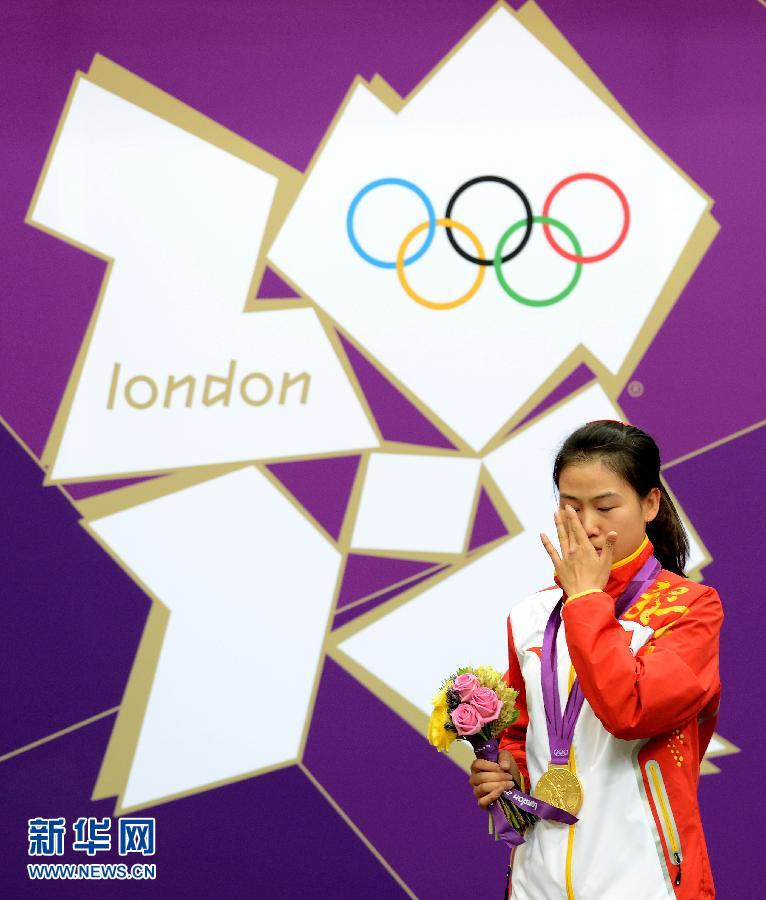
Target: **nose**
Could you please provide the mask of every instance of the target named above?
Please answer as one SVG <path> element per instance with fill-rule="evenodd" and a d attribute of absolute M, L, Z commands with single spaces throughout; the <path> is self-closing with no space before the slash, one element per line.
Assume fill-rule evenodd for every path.
<path fill-rule="evenodd" d="M 585 509 L 580 514 L 581 523 L 589 538 L 596 537 L 599 533 L 595 513 L 591 510 Z"/>

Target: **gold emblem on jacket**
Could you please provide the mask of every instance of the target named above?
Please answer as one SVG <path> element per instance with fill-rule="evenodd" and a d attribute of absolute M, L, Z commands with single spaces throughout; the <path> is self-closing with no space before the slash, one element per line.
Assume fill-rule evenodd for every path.
<path fill-rule="evenodd" d="M 643 626 L 648 626 L 655 617 L 661 618 L 673 614 L 677 614 L 665 625 L 656 622 L 654 638 L 659 638 L 665 633 L 671 630 L 673 625 L 681 618 L 688 613 L 689 608 L 678 601 L 679 597 L 689 592 L 689 588 L 682 585 L 670 590 L 671 586 L 670 582 L 662 581 L 657 581 L 652 589 L 642 594 L 640 598 L 625 612 L 624 618 L 628 620 L 638 620 Z"/>

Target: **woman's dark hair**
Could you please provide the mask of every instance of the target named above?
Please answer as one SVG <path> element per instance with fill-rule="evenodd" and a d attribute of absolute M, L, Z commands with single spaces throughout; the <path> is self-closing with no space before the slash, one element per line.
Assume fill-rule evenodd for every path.
<path fill-rule="evenodd" d="M 689 540 L 675 507 L 660 478 L 660 454 L 657 445 L 650 435 L 634 426 L 615 421 L 606 420 L 589 423 L 577 429 L 565 440 L 556 457 L 553 472 L 553 479 L 557 489 L 561 472 L 567 466 L 597 460 L 611 469 L 631 486 L 641 498 L 645 498 L 652 488 L 657 487 L 661 494 L 659 510 L 655 519 L 647 525 L 647 534 L 654 547 L 655 556 L 664 568 L 683 576 L 689 552 Z"/>

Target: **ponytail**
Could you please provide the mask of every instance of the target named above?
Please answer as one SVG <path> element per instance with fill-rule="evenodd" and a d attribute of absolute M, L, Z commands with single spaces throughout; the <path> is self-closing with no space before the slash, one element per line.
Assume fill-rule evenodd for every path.
<path fill-rule="evenodd" d="M 661 481 L 658 485 L 660 492 L 660 503 L 659 510 L 655 519 L 647 524 L 647 534 L 654 547 L 655 555 L 664 568 L 677 574 L 683 576 L 689 553 L 689 540 L 674 504 L 664 485 Z"/>
<path fill-rule="evenodd" d="M 557 489 L 561 472 L 568 465 L 600 460 L 630 485 L 643 500 L 655 486 L 660 492 L 659 510 L 654 520 L 647 524 L 646 532 L 654 547 L 655 555 L 663 568 L 683 576 L 689 553 L 689 540 L 674 504 L 661 479 L 660 470 L 660 454 L 656 443 L 648 434 L 637 427 L 610 420 L 601 420 L 582 426 L 567 438 L 559 451 L 554 462 L 553 478 Z"/>

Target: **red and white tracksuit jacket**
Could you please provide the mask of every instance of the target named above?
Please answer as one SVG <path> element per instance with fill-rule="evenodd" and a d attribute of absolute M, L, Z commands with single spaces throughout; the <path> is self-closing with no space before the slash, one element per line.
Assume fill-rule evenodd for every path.
<path fill-rule="evenodd" d="M 569 764 L 583 783 L 584 801 L 574 827 L 540 819 L 513 854 L 510 898 L 514 900 L 668 900 L 705 900 L 715 895 L 697 801 L 700 762 L 716 725 L 721 688 L 718 668 L 719 636 L 723 615 L 717 591 L 664 570 L 618 621 L 614 614 L 615 600 L 654 549 L 646 539 L 634 554 L 614 565 L 605 591 L 575 597 L 564 604 L 558 638 L 558 683 L 563 710 L 575 672 L 586 698 L 575 729 Z M 539 592 L 513 606 L 508 619 L 509 668 L 504 680 L 518 692 L 519 719 L 501 735 L 500 748 L 511 751 L 529 790 L 547 768 L 550 756 L 541 687 L 541 650 L 546 622 L 562 591 L 557 586 Z"/>

